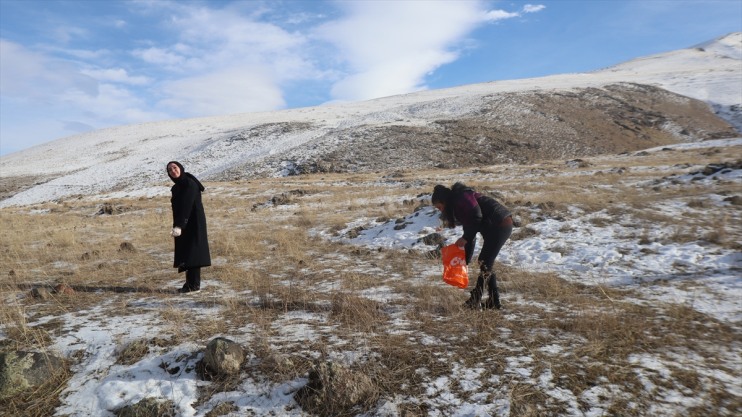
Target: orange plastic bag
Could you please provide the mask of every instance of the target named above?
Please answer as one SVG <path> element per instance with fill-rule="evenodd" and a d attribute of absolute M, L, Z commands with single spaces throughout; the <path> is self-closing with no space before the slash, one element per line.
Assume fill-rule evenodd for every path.
<path fill-rule="evenodd" d="M 460 248 L 454 244 L 442 247 L 441 252 L 444 267 L 443 276 L 443 281 L 450 285 L 451 285 L 461 288 L 467 288 L 469 281 L 464 248 Z"/>

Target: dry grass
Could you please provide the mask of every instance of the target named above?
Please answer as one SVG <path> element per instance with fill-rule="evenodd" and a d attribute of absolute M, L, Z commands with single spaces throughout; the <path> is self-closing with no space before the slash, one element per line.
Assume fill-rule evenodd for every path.
<path fill-rule="evenodd" d="M 204 193 L 214 265 L 203 272 L 204 293 L 202 298 L 184 299 L 173 293 L 185 276 L 172 269 L 169 202 L 166 197 L 110 201 L 113 214 L 97 214 L 103 203 L 78 200 L 35 208 L 0 209 L 0 290 L 7 301 L 0 308 L 0 322 L 5 338 L 3 348 L 44 350 L 63 328 L 59 319 L 33 325 L 42 317 L 74 313 L 105 304 L 105 314 L 119 316 L 152 311 L 166 330 L 156 339 L 120 342 L 118 363 L 130 364 L 158 349 L 190 341 L 204 344 L 213 337 L 250 331 L 248 347 L 254 360 L 245 373 L 279 383 L 305 375 L 315 358 L 342 352 L 361 352 L 355 367 L 373 378 L 383 396 L 422 399 L 436 377 L 451 377 L 457 367 L 484 368 L 479 381 L 508 397 L 512 416 L 559 415 L 568 409 L 531 380 L 550 375 L 553 386 L 578 394 L 598 385 L 614 384 L 626 392 L 606 401 L 609 415 L 643 415 L 660 394 L 646 391 L 629 357 L 638 354 L 669 358 L 671 352 L 689 352 L 710 362 L 723 351 L 738 349 L 740 330 L 679 304 L 637 303 L 642 293 L 612 288 L 579 285 L 562 277 L 496 264 L 505 311 L 472 312 L 461 307 L 467 293 L 440 284 L 430 271 L 435 262 L 416 252 L 359 248 L 324 240 L 314 232 L 334 233 L 356 219 L 397 219 L 415 211 L 417 195 L 430 192 L 435 184 L 462 180 L 479 189 L 499 192 L 527 226 L 532 214 L 552 218 L 569 216 L 569 206 L 596 214 L 591 225 L 602 228 L 627 212 L 637 220 L 635 238 L 638 246 L 658 241 L 689 242 L 700 240 L 726 246 L 739 239 L 740 210 L 733 211 L 720 222 L 712 216 L 697 217 L 689 224 L 650 208 L 655 202 L 684 198 L 692 209 L 710 210 L 698 196 L 670 187 L 639 195 L 634 184 L 659 175 L 640 166 L 663 165 L 668 154 L 619 161 L 626 172 L 614 175 L 608 158 L 592 157 L 587 168 L 572 169 L 555 160 L 536 166 L 488 167 L 472 178 L 470 169 L 397 174 L 381 183 L 379 174 L 338 174 L 218 184 L 218 191 Z M 709 410 L 733 410 L 740 405 L 740 398 L 713 383 L 696 367 L 674 366 L 670 376 L 651 380 L 660 387 L 679 387 L 703 395 L 703 404 L 689 411 L 700 416 Z M 19 415 L 51 415 L 67 376 L 0 406 Z M 277 326 L 292 311 L 324 319 L 303 323 L 317 336 L 299 344 L 281 339 Z M 434 405 L 428 401 L 399 400 L 402 415 L 425 415 Z M 63 282 L 76 291 L 40 299 L 29 296 L 32 288 L 52 288 Z M 506 358 L 531 356 L 529 379 L 518 376 Z M 679 153 L 696 164 L 718 161 L 718 154 Z M 232 381 L 232 385 L 213 386 L 202 391 L 202 402 L 240 381 Z M 192 317 L 196 307 L 220 312 L 215 315 Z M 663 236 L 651 235 L 649 225 L 659 225 L 669 231 Z M 545 172 L 538 184 L 525 175 L 536 170 Z M 528 237 L 527 228 L 522 227 L 512 239 Z M 560 347 L 560 355 L 543 350 L 547 345 Z M 285 192 L 291 196 L 277 204 L 269 203 Z M 382 287 L 387 298 L 368 297 Z M 732 185 L 721 184 L 719 192 L 735 192 Z"/>

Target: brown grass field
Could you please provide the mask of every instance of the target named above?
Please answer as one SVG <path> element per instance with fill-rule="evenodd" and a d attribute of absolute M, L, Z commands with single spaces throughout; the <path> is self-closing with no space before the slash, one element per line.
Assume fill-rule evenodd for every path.
<path fill-rule="evenodd" d="M 173 270 L 168 183 L 164 177 L 159 197 L 108 199 L 96 197 L 0 210 L 0 324 L 2 349 L 53 351 L 55 342 L 66 333 L 65 316 L 95 310 L 99 316 L 124 318 L 148 312 L 159 330 L 134 341 L 122 339 L 117 349 L 117 363 L 126 365 L 186 342 L 204 345 L 217 335 L 244 340 L 255 361 L 243 374 L 275 384 L 305 376 L 315 359 L 345 352 L 361 352 L 349 366 L 372 377 L 382 398 L 396 398 L 400 416 L 449 415 L 452 411 L 430 391 L 431 381 L 456 374 L 457 367 L 480 368 L 478 401 L 494 403 L 507 397 L 511 416 L 574 415 L 574 410 L 586 411 L 587 403 L 568 404 L 554 399 L 551 390 L 564 390 L 578 396 L 598 385 L 609 388 L 600 400 L 605 416 L 669 415 L 667 409 L 684 416 L 736 415 L 742 408 L 741 387 L 718 377 L 719 373 L 741 380 L 742 330 L 738 322 L 724 322 L 695 310 L 691 305 L 645 298 L 640 286 L 624 287 L 581 284 L 579 279 L 553 273 L 531 271 L 516 265 L 496 264 L 505 308 L 500 311 L 472 311 L 461 308 L 468 293 L 441 283 L 439 261 L 412 250 L 372 249 L 329 238 L 359 219 L 397 219 L 412 214 L 436 184 L 460 180 L 480 190 L 496 191 L 522 222 L 512 239 L 524 239 L 535 207 L 542 216 L 567 216 L 569 206 L 600 214 L 593 224 L 618 222 L 627 211 L 636 219 L 674 231 L 668 239 L 679 241 L 704 239 L 722 248 L 741 251 L 740 205 L 724 210 L 708 203 L 708 193 L 739 197 L 740 181 L 718 182 L 713 190 L 694 184 L 653 189 L 634 185 L 689 171 L 688 167 L 742 159 L 742 147 L 705 149 L 585 158 L 585 168 L 571 168 L 562 159 L 530 165 L 499 165 L 470 169 L 315 175 L 221 183 L 206 182 L 205 201 L 213 266 L 203 270 L 203 292 L 190 298 L 174 293 L 184 278 Z M 0 403 L 1 416 L 51 416 L 63 400 L 64 387 L 86 352 L 70 357 L 70 371 L 50 378 L 48 383 Z M 684 200 L 692 209 L 682 218 L 666 215 L 656 205 L 669 200 Z M 32 288 L 70 285 L 75 294 L 53 294 L 46 300 L 31 297 Z M 657 357 L 673 363 L 665 373 L 641 368 L 636 357 Z M 203 407 L 215 394 L 235 389 L 235 385 L 202 385 L 198 400 Z M 288 322 L 304 325 L 311 336 L 302 341 L 284 336 Z M 666 404 L 669 391 L 696 399 L 694 403 Z M 657 239 L 638 226 L 632 240 L 637 243 Z M 512 372 L 513 360 L 525 358 L 526 375 Z M 472 393 L 453 383 L 452 392 L 462 399 Z M 334 415 L 354 415 L 372 410 L 334 410 Z M 324 318 L 314 321 L 290 314 L 306 312 Z M 536 380 L 547 373 L 554 378 L 547 388 Z M 108 203 L 113 214 L 97 214 Z M 265 204 L 283 194 L 281 204 Z"/>

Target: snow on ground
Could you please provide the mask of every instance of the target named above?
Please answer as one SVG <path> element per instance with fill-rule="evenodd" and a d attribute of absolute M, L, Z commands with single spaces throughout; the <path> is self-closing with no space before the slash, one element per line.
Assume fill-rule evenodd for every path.
<path fill-rule="evenodd" d="M 688 306 L 723 322 L 739 325 L 742 321 L 742 253 L 697 242 L 684 243 L 661 239 L 668 231 L 646 225 L 641 226 L 656 239 L 637 246 L 637 231 L 632 225 L 641 222 L 629 213 L 612 222 L 590 221 L 606 213 L 585 213 L 573 207 L 566 219 L 531 218 L 526 227 L 538 232 L 525 238 L 509 240 L 497 262 L 526 270 L 552 271 L 566 279 L 592 285 L 640 288 L 644 298 L 638 304 L 654 300 Z M 56 416 L 114 416 L 110 410 L 149 397 L 173 399 L 179 417 L 202 417 L 219 402 L 233 402 L 239 409 L 238 415 L 306 416 L 293 400 L 294 392 L 308 382 L 304 377 L 278 383 L 247 377 L 234 390 L 216 394 L 205 403 L 197 405 L 197 388 L 209 384 L 196 377 L 195 364 L 202 358 L 201 347 L 188 342 L 152 352 L 132 365 L 117 364 L 115 351 L 128 342 L 158 333 L 159 323 L 150 312 L 163 307 L 158 299 L 145 297 L 128 301 L 138 312 L 121 318 L 102 313 L 109 305 L 72 312 L 60 318 L 66 326 L 54 343 L 53 350 L 65 355 L 83 352 L 64 391 Z M 333 235 L 315 231 L 318 236 L 369 249 L 429 251 L 435 248 L 422 242 L 420 238 L 438 232 L 451 244 L 461 233 L 460 229 L 440 229 L 439 213 L 429 205 L 400 219 L 382 221 L 362 217 L 348 223 L 346 228 Z M 709 366 L 706 359 L 683 354 L 674 359 L 636 352 L 630 359 L 648 392 L 661 392 L 664 399 L 651 407 L 656 415 L 674 415 L 699 403 L 692 393 L 656 386 L 657 378 L 669 374 L 677 362 L 698 373 L 702 382 L 724 381 L 729 390 L 742 396 L 742 353 L 730 350 L 723 366 Z M 483 366 L 469 367 L 457 362 L 451 375 L 429 380 L 424 388 L 427 396 L 415 400 L 427 405 L 430 416 L 500 416 L 512 412 L 507 391 L 476 395 L 482 384 Z M 623 388 L 604 382 L 577 394 L 561 388 L 549 368 L 536 372 L 535 358 L 515 348 L 512 356 L 505 357 L 504 374 L 492 376 L 483 383 L 498 386 L 504 377 L 513 376 L 540 389 L 550 400 L 563 406 L 565 416 L 603 416 L 609 399 L 623 398 Z M 300 346 L 323 337 L 332 338 L 326 313 L 290 311 L 272 323 L 277 343 Z M 181 301 L 183 308 L 198 310 L 198 316 L 218 316 L 220 307 L 207 301 L 211 298 L 220 298 L 228 289 L 215 284 L 198 299 Z M 420 346 L 443 344 L 435 335 L 416 335 L 410 322 L 398 320 L 390 333 L 420 337 Z M 385 285 L 363 291 L 361 295 L 381 302 L 397 296 Z M 688 210 L 687 201 L 666 201 L 654 209 L 676 216 Z M 742 139 L 675 145 L 677 149 L 719 146 L 740 146 Z M 366 417 L 399 415 L 394 398 L 389 399 Z M 348 351 L 338 346 L 332 358 L 350 363 L 364 356 L 364 352 Z M 334 273 L 339 254 L 318 255 L 317 262 L 327 265 L 327 274 Z M 557 357 L 568 354 L 561 345 L 540 346 L 539 353 Z M 704 181 L 696 175 L 687 174 L 662 180 L 677 184 Z M 737 169 L 718 173 L 724 180 L 742 185 L 742 175 Z M 384 271 L 374 264 L 358 262 L 357 269 L 378 274 Z M 229 337 L 244 344 L 256 330 L 250 326 L 240 335 Z M 335 282 L 327 281 L 326 286 L 317 285 L 316 292 L 333 292 L 339 290 Z M 44 316 L 27 325 L 35 327 L 52 319 Z M 440 274 L 442 267 L 431 261 L 432 274 Z M 723 206 L 728 202 L 711 197 L 711 204 Z M 652 183 L 635 184 L 639 190 Z"/>
<path fill-rule="evenodd" d="M 726 322 L 742 322 L 742 252 L 697 242 L 674 242 L 670 239 L 661 239 L 675 232 L 657 225 L 645 224 L 628 214 L 616 221 L 604 211 L 595 213 L 585 213 L 571 207 L 568 219 L 546 219 L 529 223 L 527 227 L 537 233 L 525 239 L 517 239 L 518 228 L 502 250 L 497 262 L 532 271 L 557 272 L 564 278 L 586 284 L 631 287 L 642 286 L 644 293 L 655 299 L 688 304 L 699 311 Z M 339 233 L 344 236 L 355 229 L 357 237 L 338 239 L 355 245 L 374 248 L 396 249 L 433 250 L 434 246 L 424 244 L 420 238 L 436 232 L 446 238 L 446 244 L 450 244 L 463 234 L 460 226 L 455 229 L 440 229 L 439 211 L 432 207 L 427 207 L 402 219 L 380 222 L 363 218 L 351 223 Z M 674 184 L 701 183 L 722 180 L 742 184 L 742 170 L 727 169 L 709 177 L 698 174 L 689 174 L 668 179 Z M 740 146 L 742 138 L 735 138 L 690 144 L 681 144 L 650 149 L 646 152 L 657 152 L 663 149 L 695 149 L 720 146 Z M 669 216 L 681 217 L 689 209 L 687 201 L 681 199 L 658 204 L 652 208 Z M 731 204 L 722 200 L 721 196 L 709 195 L 708 199 L 718 206 L 731 208 Z M 637 245 L 638 232 L 654 237 L 651 242 Z M 697 282 L 701 278 L 702 284 L 688 287 L 688 281 Z M 481 250 L 482 240 L 478 238 L 475 253 Z M 638 190 L 645 188 L 647 183 L 636 184 Z"/>
<path fill-rule="evenodd" d="M 603 227 L 592 226 L 589 220 L 601 213 L 577 216 L 565 221 L 551 219 L 529 224 L 539 235 L 521 240 L 509 240 L 497 260 L 506 265 L 536 271 L 552 271 L 567 279 L 574 279 L 586 284 L 618 286 L 644 286 L 643 292 L 663 301 L 690 303 L 697 310 L 723 321 L 742 322 L 742 279 L 739 274 L 742 269 L 742 253 L 702 245 L 698 243 L 654 243 L 644 246 L 636 246 L 636 239 L 629 239 L 634 230 L 620 224 L 614 224 Z M 381 224 L 374 224 L 349 241 L 354 245 L 400 249 L 417 247 L 425 251 L 434 249 L 419 242 L 422 236 L 437 232 L 446 237 L 446 244 L 450 244 L 463 234 L 461 228 L 437 230 L 438 212 L 432 207 L 406 218 L 404 232 L 394 231 L 396 224 L 392 221 Z M 657 281 L 698 279 L 703 276 L 703 285 L 695 290 L 663 285 L 652 285 Z M 481 237 L 477 241 L 476 254 L 481 248 Z M 651 232 L 657 235 L 666 232 L 659 229 Z M 735 178 L 742 184 L 742 175 Z M 566 227 L 569 232 L 559 232 Z M 709 291 L 715 296 L 709 297 Z"/>

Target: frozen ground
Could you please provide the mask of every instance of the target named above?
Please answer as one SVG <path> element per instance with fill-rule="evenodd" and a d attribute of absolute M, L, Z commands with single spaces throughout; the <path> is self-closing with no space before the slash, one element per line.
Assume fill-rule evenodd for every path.
<path fill-rule="evenodd" d="M 677 242 L 663 237 L 671 232 L 628 214 L 619 216 L 603 212 L 588 213 L 572 207 L 564 216 L 545 216 L 534 209 L 521 212 L 528 226 L 519 228 L 503 250 L 497 262 L 513 268 L 551 271 L 566 279 L 594 286 L 630 288 L 643 295 L 634 300 L 638 304 L 656 302 L 684 305 L 737 329 L 742 321 L 742 256 L 739 251 L 703 242 Z M 228 415 L 305 415 L 293 399 L 293 393 L 308 381 L 305 377 L 275 383 L 250 374 L 234 389 L 216 394 L 203 404 L 198 402 L 198 391 L 211 383 L 199 380 L 193 370 L 201 357 L 200 346 L 192 342 L 155 349 L 133 365 L 115 364 L 116 350 L 129 341 L 169 332 L 154 312 L 175 306 L 197 317 L 219 317 L 224 306 L 214 301 L 235 295 L 227 285 L 211 279 L 205 292 L 174 301 L 138 294 L 129 295 L 126 304 L 138 312 L 122 317 L 112 314 L 122 303 L 115 301 L 63 315 L 63 329 L 52 343 L 52 350 L 66 356 L 75 354 L 84 358 L 73 367 L 74 374 L 63 390 L 56 416 L 112 416 L 112 410 L 151 397 L 173 400 L 179 417 L 204 416 L 218 403 L 231 402 L 240 410 Z M 621 387 L 604 380 L 580 392 L 564 389 L 551 368 L 538 365 L 544 357 L 570 359 L 579 341 L 549 337 L 550 342 L 526 348 L 512 344 L 510 330 L 503 327 L 492 341 L 509 354 L 496 359 L 505 364 L 502 372 L 491 374 L 492 364 L 487 358 L 474 365 L 453 355 L 444 359 L 452 363 L 451 374 L 424 379 L 424 395 L 415 399 L 386 397 L 366 416 L 394 416 L 400 413 L 398 403 L 423 403 L 431 416 L 512 416 L 514 380 L 539 391 L 547 404 L 558 404 L 563 416 L 603 416 L 614 402 L 631 397 Z M 669 386 L 680 362 L 686 371 L 697 373 L 704 389 L 719 389 L 738 400 L 742 397 L 742 350 L 739 343 L 712 361 L 691 352 L 644 353 L 639 349 L 628 360 L 647 393 L 655 398 L 644 415 L 668 416 L 683 415 L 706 400 L 685 386 Z M 343 231 L 314 230 L 315 235 L 365 250 L 426 252 L 434 248 L 418 242 L 421 237 L 439 231 L 452 243 L 461 230 L 439 230 L 438 214 L 429 206 L 405 216 L 402 222 L 363 218 L 349 219 Z M 731 232 L 740 237 L 741 210 L 713 192 L 716 181 L 742 186 L 742 169 L 723 170 L 712 176 L 693 174 L 699 167 L 688 167 L 682 175 L 668 174 L 672 166 L 631 167 L 649 177 L 640 181 L 630 178 L 620 185 L 634 187 L 640 193 L 659 183 L 679 187 L 709 183 L 705 210 L 716 215 L 725 212 Z M 333 325 L 327 312 L 285 311 L 270 325 L 275 331 L 271 344 L 301 351 L 306 345 L 332 335 Z M 342 265 L 343 271 L 385 275 L 389 281 L 411 279 L 371 262 L 356 261 L 328 254 L 318 260 L 330 272 Z M 387 332 L 416 338 L 420 347 L 446 345 L 446 335 L 421 333 L 401 316 Z M 682 217 L 695 210 L 682 193 L 654 208 L 669 216 Z M 382 303 L 402 298 L 391 286 L 382 283 L 359 294 Z M 344 349 L 339 339 L 329 358 L 350 363 L 363 359 L 368 352 Z M 677 145 L 677 149 L 699 148 L 740 149 L 742 138 L 689 145 Z M 257 328 L 250 325 L 224 336 L 246 345 L 256 337 Z M 438 278 L 442 269 L 437 260 L 429 260 L 421 276 Z M 330 293 L 343 286 L 329 279 L 315 291 Z M 502 319 L 516 322 L 524 319 L 522 314 L 505 310 Z M 534 306 L 529 300 L 508 298 L 506 302 L 513 306 Z M 33 328 L 55 318 L 42 317 L 27 324 Z M 577 176 L 595 174 L 588 169 L 568 171 Z M 278 273 L 276 282 L 291 285 L 290 279 Z M 653 236 L 650 243 L 637 243 L 643 235 Z M 292 205 L 274 208 L 290 215 Z M 6 303 L 19 303 L 26 295 L 20 294 Z M 344 237 L 352 229 L 361 230 L 354 238 Z M 723 409 L 717 415 L 733 415 L 733 410 Z M 246 270 L 259 261 L 245 262 Z M 527 228 L 533 232 L 516 239 Z M 173 289 L 181 283 L 173 280 Z M 417 369 L 423 376 L 428 370 Z"/>

